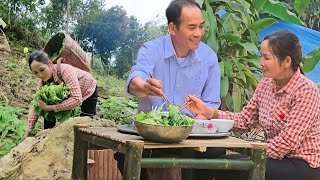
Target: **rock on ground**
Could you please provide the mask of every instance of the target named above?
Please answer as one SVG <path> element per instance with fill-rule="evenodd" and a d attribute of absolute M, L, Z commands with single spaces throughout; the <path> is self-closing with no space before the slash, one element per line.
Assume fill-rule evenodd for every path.
<path fill-rule="evenodd" d="M 17 146 L 11 150 L 9 154 L 0 159 L 0 179 L 30 179 L 34 180 L 47 179 L 53 180 L 58 179 L 71 179 L 73 152 L 73 143 L 74 141 L 73 124 L 88 124 L 91 126 L 106 127 L 115 126 L 115 123 L 109 120 L 103 119 L 92 119 L 88 117 L 76 117 L 68 120 L 52 129 L 40 131 L 35 137 L 29 137 L 24 140 Z"/>

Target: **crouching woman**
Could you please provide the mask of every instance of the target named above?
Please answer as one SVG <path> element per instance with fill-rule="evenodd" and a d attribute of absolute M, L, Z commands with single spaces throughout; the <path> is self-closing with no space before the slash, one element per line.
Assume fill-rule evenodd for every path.
<path fill-rule="evenodd" d="M 44 85 L 52 82 L 55 83 L 64 82 L 69 89 L 70 93 L 69 97 L 59 104 L 53 105 L 49 105 L 39 99 L 38 104 L 41 109 L 48 111 L 54 111 L 56 112 L 70 110 L 76 107 L 81 107 L 81 112 L 80 116 L 92 116 L 96 114 L 96 106 L 98 94 L 97 91 L 96 80 L 92 77 L 90 73 L 82 70 L 78 68 L 72 66 L 68 64 L 61 63 L 59 66 L 52 63 L 47 53 L 43 51 L 35 51 L 30 54 L 29 60 L 29 67 L 32 71 L 33 75 L 39 79 L 39 83 L 37 89 L 39 89 Z M 30 132 L 34 127 L 38 118 L 32 106 L 30 109 L 29 116 L 25 132 L 25 137 L 28 137 Z M 44 129 L 55 127 L 56 121 L 44 119 Z"/>

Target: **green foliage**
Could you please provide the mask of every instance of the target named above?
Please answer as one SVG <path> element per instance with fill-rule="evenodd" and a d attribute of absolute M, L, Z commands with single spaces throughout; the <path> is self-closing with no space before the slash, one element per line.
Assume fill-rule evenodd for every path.
<path fill-rule="evenodd" d="M 107 119 L 112 120 L 118 123 L 131 123 L 132 119 L 137 113 L 137 109 L 138 105 L 137 102 L 131 99 L 127 99 L 123 97 L 120 97 L 110 96 L 106 99 L 99 99 L 99 107 L 100 111 L 99 113 L 102 117 Z"/>
<path fill-rule="evenodd" d="M 40 12 L 42 7 L 44 3 L 44 0 L 28 0 L 30 1 L 22 0 L 16 1 L 8 0 L 4 0 L 0 2 L 0 16 L 7 24 L 7 28 L 5 29 L 7 37 L 8 37 L 9 41 L 19 41 L 20 44 L 23 44 L 28 46 L 40 48 L 43 46 L 45 34 L 41 34 L 41 30 L 39 26 L 44 23 L 41 23 L 41 18 L 34 18 L 43 15 Z"/>
<path fill-rule="evenodd" d="M 26 124 L 26 122 L 19 119 L 23 113 L 23 110 L 16 108 L 10 106 L 6 104 L 0 102 L 0 158 L 6 154 L 14 147 L 19 143 L 24 136 L 24 132 Z"/>
<path fill-rule="evenodd" d="M 305 25 L 305 23 L 298 18 L 294 13 L 288 10 L 284 3 L 271 0 L 267 0 L 263 8 L 264 11 L 273 16 L 281 19 L 288 22 L 294 23 L 300 25 Z"/>
<path fill-rule="evenodd" d="M 167 30 L 165 25 L 161 25 L 159 26 L 156 21 L 149 22 L 147 23 L 142 27 L 141 26 L 134 17 L 130 17 L 130 24 L 129 22 L 130 29 L 124 41 L 114 54 L 115 54 L 115 61 L 113 67 L 114 70 L 116 75 L 121 78 L 126 79 L 127 77 L 126 73 L 127 74 L 132 66 L 137 55 L 137 53 L 139 49 L 143 43 L 167 33 Z"/>
<path fill-rule="evenodd" d="M 5 27 L 6 29 L 7 24 L 1 19 L 3 18 L 0 18 L 0 24 L 4 30 Z"/>
<path fill-rule="evenodd" d="M 65 29 L 66 14 L 67 8 L 67 0 L 50 0 L 47 6 L 42 9 L 43 14 L 42 19 L 44 26 L 45 26 L 44 31 L 48 34 L 54 34 L 59 31 L 61 31 Z M 74 30 L 79 23 L 89 14 L 94 11 L 100 10 L 104 8 L 104 0 L 70 0 L 70 19 L 69 19 L 71 31 L 75 31 Z"/>
<path fill-rule="evenodd" d="M 79 23 L 77 27 L 77 34 L 79 34 L 79 39 L 85 47 L 85 48 L 90 50 L 94 49 L 100 56 L 103 66 L 109 73 L 111 65 L 111 59 L 112 51 L 115 51 L 121 44 L 124 40 L 129 30 L 129 19 L 126 14 L 126 11 L 120 7 L 116 6 L 106 10 L 97 10 L 92 12 L 83 18 Z M 94 48 L 91 47 L 94 46 Z"/>
<path fill-rule="evenodd" d="M 295 12 L 297 16 L 299 16 L 307 26 L 308 27 L 315 30 L 319 31 L 320 30 L 320 26 L 319 22 L 320 18 L 319 16 L 320 12 L 320 1 L 318 0 L 278 0 L 286 3 L 286 8 L 293 12 Z"/>
<path fill-rule="evenodd" d="M 71 117 L 78 116 L 79 116 L 81 111 L 79 107 L 69 110 L 56 112 L 52 111 L 48 111 L 41 109 L 38 105 L 38 100 L 41 100 L 45 102 L 49 105 L 55 105 L 59 104 L 69 97 L 70 93 L 69 88 L 63 83 L 58 84 L 60 85 L 56 85 L 53 83 L 48 84 L 50 85 L 45 85 L 39 90 L 34 94 L 32 102 L 31 102 L 34 107 L 34 110 L 38 116 L 43 116 L 46 120 L 53 121 L 57 120 L 58 122 L 62 122 Z"/>
<path fill-rule="evenodd" d="M 293 13 L 284 8 L 284 4 L 282 3 L 271 0 L 236 0 L 232 1 L 228 0 L 220 0 L 216 1 L 210 0 L 205 0 L 202 7 L 205 21 L 205 34 L 201 40 L 205 42 L 217 53 L 220 60 L 219 65 L 221 76 L 221 87 L 220 91 L 223 102 L 222 107 L 225 110 L 236 111 L 240 111 L 245 104 L 247 103 L 256 87 L 258 82 L 261 78 L 261 68 L 258 59 L 258 45 L 259 43 L 257 33 L 261 30 L 271 25 L 277 21 L 271 17 L 263 19 L 259 19 L 259 13 L 267 13 L 278 18 L 291 22 L 302 24 L 299 18 Z M 223 7 L 227 12 L 221 17 L 215 14 Z"/>
<path fill-rule="evenodd" d="M 97 85 L 99 88 L 99 96 L 102 97 L 107 98 L 105 97 L 111 96 L 126 97 L 125 89 L 126 81 L 117 77 L 109 75 L 106 74 L 103 69 L 101 72 L 95 70 L 90 73 L 94 76 L 97 81 Z"/>
<path fill-rule="evenodd" d="M 320 48 L 317 48 L 315 49 L 306 55 L 305 56 L 303 59 L 303 71 L 305 72 L 309 72 L 313 70 L 319 61 L 320 59 Z"/>
<path fill-rule="evenodd" d="M 308 5 L 310 1 L 311 0 L 295 0 L 294 3 L 294 7 L 295 13 L 296 11 L 298 15 L 302 14 L 308 6 Z"/>
<path fill-rule="evenodd" d="M 185 115 L 179 114 L 179 107 L 174 105 L 169 105 L 169 112 L 164 112 L 162 111 L 162 107 L 152 109 L 152 111 L 145 113 L 142 111 L 136 116 L 136 120 L 143 123 L 156 125 L 169 126 L 184 126 L 191 125 L 194 123 L 193 119 Z"/>

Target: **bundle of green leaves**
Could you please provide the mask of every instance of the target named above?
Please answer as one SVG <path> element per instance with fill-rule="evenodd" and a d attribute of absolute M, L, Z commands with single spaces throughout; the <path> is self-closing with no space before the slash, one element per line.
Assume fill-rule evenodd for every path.
<path fill-rule="evenodd" d="M 179 107 L 174 105 L 169 105 L 169 112 L 164 112 L 161 107 L 152 109 L 152 111 L 145 113 L 141 111 L 136 117 L 136 121 L 142 122 L 143 123 L 156 125 L 171 126 L 186 126 L 191 125 L 194 123 L 193 119 L 185 115 L 181 114 L 179 114 Z"/>
<path fill-rule="evenodd" d="M 38 100 L 41 100 L 45 102 L 49 105 L 56 105 L 61 103 L 69 97 L 70 93 L 69 88 L 63 83 L 61 83 L 57 85 L 53 83 L 52 83 L 45 85 L 40 89 L 33 95 L 32 105 L 34 106 L 34 110 L 38 116 L 43 116 L 45 120 L 53 121 L 57 120 L 58 122 L 62 122 L 71 117 L 78 116 L 80 115 L 81 111 L 80 107 L 77 107 L 73 109 L 69 110 L 56 112 L 52 111 L 46 111 L 42 109 L 38 106 Z"/>

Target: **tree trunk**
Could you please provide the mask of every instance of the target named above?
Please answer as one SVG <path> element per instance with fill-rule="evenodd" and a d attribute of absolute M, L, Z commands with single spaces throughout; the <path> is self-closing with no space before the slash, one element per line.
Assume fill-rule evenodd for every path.
<path fill-rule="evenodd" d="M 10 27 L 11 23 L 11 16 L 10 18 L 11 14 L 11 1 L 9 0 L 8 7 L 8 24 Z"/>
<path fill-rule="evenodd" d="M 65 33 L 68 34 L 69 34 L 68 28 L 69 30 L 69 25 L 70 11 L 70 0 L 67 0 L 67 13 L 66 26 Z"/>

